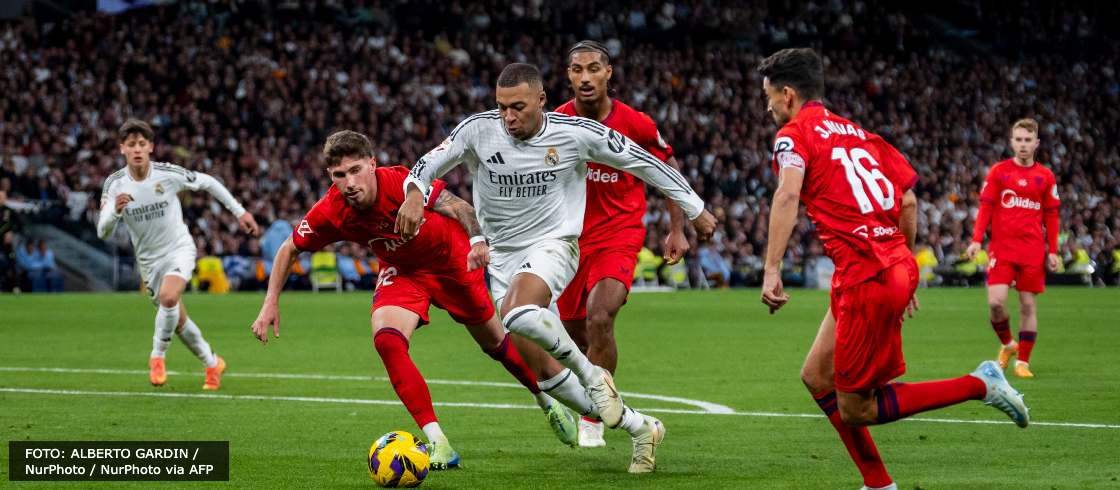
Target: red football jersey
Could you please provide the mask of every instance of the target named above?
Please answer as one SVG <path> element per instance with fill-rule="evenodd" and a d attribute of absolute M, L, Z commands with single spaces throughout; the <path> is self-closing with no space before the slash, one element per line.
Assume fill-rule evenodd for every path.
<path fill-rule="evenodd" d="M 1034 265 L 1043 264 L 1048 242 L 1050 253 L 1056 253 L 1057 241 L 1057 213 L 1060 203 L 1055 177 L 1051 170 L 1036 162 L 1029 167 L 1023 167 L 1009 159 L 997 163 L 990 169 L 981 192 L 981 214 L 977 220 L 973 235 L 973 241 L 982 242 L 989 215 L 992 225 L 990 248 L 991 258 L 1019 264 Z M 1048 240 L 1043 234 L 1043 217 L 1047 214 L 1052 215 L 1055 221 L 1047 223 L 1047 232 L 1052 238 Z"/>
<path fill-rule="evenodd" d="M 645 233 L 643 219 L 646 209 L 645 188 L 644 181 L 630 174 L 599 163 L 588 162 L 585 220 L 579 243 L 580 250 L 589 250 L 614 244 L 635 242 L 640 245 L 644 241 Z M 664 141 L 652 119 L 648 115 L 612 98 L 612 110 L 600 123 L 628 137 L 660 160 L 665 161 L 673 156 L 673 148 Z M 555 112 L 578 117 L 574 99 L 556 108 Z"/>
<path fill-rule="evenodd" d="M 834 262 L 836 269 L 832 283 L 834 290 L 841 290 L 871 278 L 882 269 L 910 257 L 904 236 L 899 228 L 901 196 L 916 183 L 917 175 L 903 156 L 882 138 L 831 112 L 818 101 L 810 101 L 804 105 L 797 115 L 778 132 L 774 144 L 774 164 L 776 172 L 786 167 L 801 168 L 805 173 L 801 198 L 824 246 L 825 252 Z"/>
<path fill-rule="evenodd" d="M 469 253 L 469 240 L 461 225 L 457 221 L 430 210 L 446 184 L 439 180 L 434 182 L 426 202 L 425 220 L 416 236 L 410 240 L 403 239 L 394 229 L 397 213 L 404 200 L 403 183 L 409 171 L 405 166 L 375 168 L 377 184 L 375 203 L 370 209 L 357 210 L 347 204 L 341 192 L 333 184 L 325 196 L 316 203 L 293 232 L 293 243 L 300 251 L 315 251 L 337 241 L 348 241 L 366 245 L 377 255 L 383 269 L 388 263 L 402 271 L 433 270 L 462 267 L 459 261 Z"/>

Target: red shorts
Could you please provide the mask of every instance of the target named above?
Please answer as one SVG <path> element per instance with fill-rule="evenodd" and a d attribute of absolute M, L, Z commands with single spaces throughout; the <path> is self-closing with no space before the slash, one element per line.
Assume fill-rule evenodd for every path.
<path fill-rule="evenodd" d="M 1005 285 L 1014 286 L 1018 291 L 1039 294 L 1045 291 L 1045 282 L 1046 274 L 1042 264 L 1032 265 L 1025 265 L 992 258 L 989 263 L 988 276 L 988 285 Z"/>
<path fill-rule="evenodd" d="M 629 292 L 634 276 L 634 272 L 637 262 L 637 256 L 641 248 L 640 244 L 636 246 L 627 246 L 604 248 L 587 251 L 581 250 L 579 265 L 575 275 L 564 290 L 557 302 L 561 319 L 565 321 L 586 319 L 587 299 L 592 288 L 600 281 L 607 278 L 613 278 L 622 283 Z"/>
<path fill-rule="evenodd" d="M 905 362 L 903 356 L 901 337 L 902 315 L 918 284 L 918 269 L 915 261 L 911 258 L 882 270 L 872 278 L 831 295 L 831 309 L 836 321 L 836 336 L 834 358 L 834 378 L 836 390 L 846 392 L 861 392 L 879 387 L 905 373 Z"/>
<path fill-rule="evenodd" d="M 424 272 L 400 272 L 396 267 L 386 266 L 381 269 L 373 296 L 371 313 L 384 306 L 397 306 L 417 314 L 420 318 L 420 326 L 429 323 L 428 309 L 432 304 L 447 311 L 454 320 L 463 325 L 480 325 L 490 320 L 495 313 L 485 282 L 484 269 L 466 270 L 464 257 L 462 268 L 438 273 Z"/>

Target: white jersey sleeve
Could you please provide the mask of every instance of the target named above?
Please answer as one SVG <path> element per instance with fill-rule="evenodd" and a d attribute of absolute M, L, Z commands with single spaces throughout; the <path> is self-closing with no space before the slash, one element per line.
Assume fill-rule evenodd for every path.
<path fill-rule="evenodd" d="M 579 127 L 585 130 L 576 132 L 583 146 L 586 160 L 600 163 L 626 172 L 636 176 L 648 184 L 656 188 L 679 205 L 690 220 L 696 219 L 704 211 L 704 202 L 692 189 L 679 171 L 654 156 L 629 138 L 615 130 L 589 119 L 582 119 Z"/>
<path fill-rule="evenodd" d="M 123 176 L 122 172 L 128 170 L 122 169 L 110 175 L 105 181 L 102 186 L 100 211 L 97 226 L 97 233 L 99 238 L 103 240 L 108 238 L 112 234 L 123 215 L 116 212 L 115 205 L 116 198 L 119 193 L 118 184 Z"/>
<path fill-rule="evenodd" d="M 462 163 L 466 162 L 472 166 L 472 172 L 477 168 L 478 160 L 474 150 L 474 141 L 481 124 L 488 120 L 499 117 L 496 110 L 492 110 L 470 116 L 459 123 L 446 139 L 439 145 L 431 150 L 417 161 L 404 181 L 403 188 L 406 196 L 410 184 L 416 185 L 428 198 L 431 183 Z"/>
<path fill-rule="evenodd" d="M 214 197 L 228 210 L 236 217 L 240 217 L 245 211 L 244 207 L 238 202 L 224 185 L 217 179 L 209 175 L 189 170 L 177 165 L 167 163 L 154 162 L 152 166 L 167 171 L 177 188 L 192 191 L 206 191 Z"/>

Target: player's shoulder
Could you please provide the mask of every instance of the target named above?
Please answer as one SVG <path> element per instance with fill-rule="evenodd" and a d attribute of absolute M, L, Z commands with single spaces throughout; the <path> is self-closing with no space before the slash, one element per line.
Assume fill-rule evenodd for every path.
<path fill-rule="evenodd" d="M 613 99 L 612 111 L 615 113 L 611 116 L 612 120 L 617 120 L 622 123 L 641 134 L 649 133 L 657 130 L 656 124 L 652 117 L 646 113 L 623 102 L 617 99 Z"/>
<path fill-rule="evenodd" d="M 159 162 L 153 161 L 151 164 L 152 172 L 167 175 L 169 175 L 183 179 L 189 182 L 192 182 L 196 180 L 197 176 L 196 172 L 175 164 L 166 162 Z"/>
<path fill-rule="evenodd" d="M 555 131 L 566 132 L 588 132 L 600 136 L 606 134 L 609 128 L 598 122 L 588 118 L 556 112 L 548 112 L 545 116 L 546 120 L 552 127 Z"/>
<path fill-rule="evenodd" d="M 553 112 L 566 115 L 573 116 L 577 115 L 574 99 L 570 99 L 561 105 L 555 108 Z"/>
<path fill-rule="evenodd" d="M 375 170 L 375 174 L 379 181 L 393 179 L 403 181 L 410 171 L 407 167 L 400 165 L 393 165 L 389 166 L 378 166 Z"/>
<path fill-rule="evenodd" d="M 127 174 L 127 167 L 119 169 L 108 176 L 103 183 L 102 187 L 103 191 L 111 188 L 115 184 L 122 181 Z"/>
<path fill-rule="evenodd" d="M 450 133 L 449 138 L 453 140 L 461 134 L 467 129 L 474 130 L 485 127 L 487 123 L 491 124 L 500 121 L 501 116 L 497 109 L 486 111 L 474 114 L 463 119 Z"/>
<path fill-rule="evenodd" d="M 334 222 L 336 217 L 340 216 L 345 202 L 344 198 L 335 185 L 331 184 L 327 191 L 311 208 L 306 214 L 306 219 L 319 223 L 326 222 Z"/>

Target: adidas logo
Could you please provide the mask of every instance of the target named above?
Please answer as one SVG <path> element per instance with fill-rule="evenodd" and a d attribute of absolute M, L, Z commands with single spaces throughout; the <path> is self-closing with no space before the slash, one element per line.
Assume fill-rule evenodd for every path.
<path fill-rule="evenodd" d="M 504 165 L 506 163 L 499 152 L 497 152 L 485 161 L 488 163 L 495 164 L 500 164 Z"/>
<path fill-rule="evenodd" d="M 528 262 L 526 262 L 519 267 L 519 269 L 531 269 L 532 267 L 530 263 Z"/>

